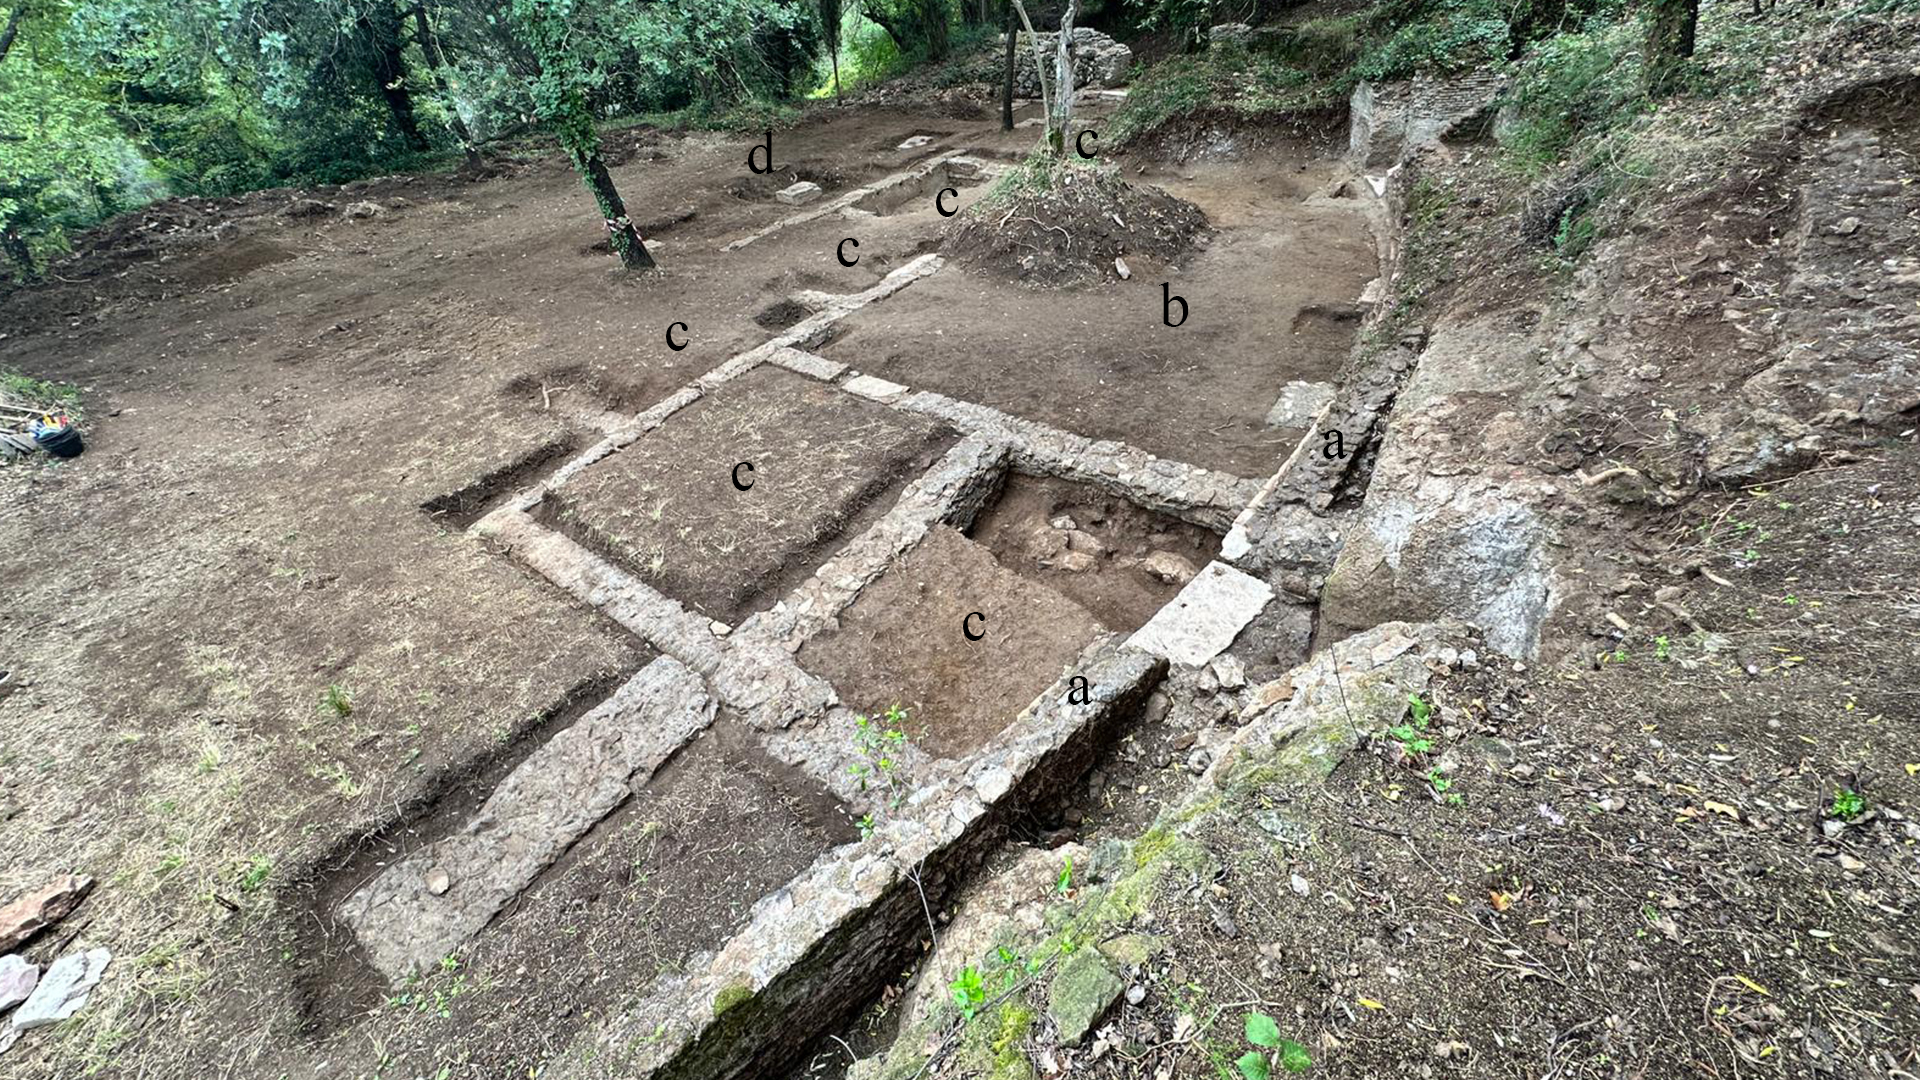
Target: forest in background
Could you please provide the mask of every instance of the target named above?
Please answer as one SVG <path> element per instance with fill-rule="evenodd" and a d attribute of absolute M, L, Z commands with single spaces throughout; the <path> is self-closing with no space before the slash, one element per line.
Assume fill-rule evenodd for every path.
<path fill-rule="evenodd" d="M 797 102 L 859 89 L 926 63 L 978 53 L 987 65 L 951 64 L 949 81 L 993 80 L 999 66 L 988 43 L 1013 21 L 1011 0 L 22 0 L 0 10 L 0 266 L 17 279 L 39 274 L 78 230 L 165 196 L 216 196 L 451 166 L 502 141 L 543 132 L 559 140 L 613 224 L 626 215 L 598 157 L 598 128 L 618 122 L 757 130 L 792 120 Z M 1164 60 L 1140 75 L 1114 134 L 1120 142 L 1184 113 L 1216 107 L 1251 115 L 1330 105 L 1359 81 L 1495 65 L 1517 76 L 1514 101 L 1530 119 L 1519 141 L 1539 170 L 1557 165 L 1587 128 L 1627 128 L 1673 89 L 1726 93 L 1694 65 L 1647 64 L 1644 58 L 1690 58 L 1700 0 L 1401 0 L 1359 5 L 1268 0 L 1080 0 L 1073 20 L 1139 46 L 1141 59 Z M 1253 47 L 1207 48 L 1207 28 L 1235 20 L 1278 28 Z M 1770 45 L 1757 0 L 1721 0 L 1751 15 L 1746 72 L 1765 64 Z M 616 228 L 612 244 L 630 266 L 651 266 L 643 247 Z M 1849 15 L 1920 7 L 1920 0 L 1870 0 L 1845 6 Z M 1063 5 L 1054 0 L 1025 5 L 1038 28 L 1058 26 Z"/>

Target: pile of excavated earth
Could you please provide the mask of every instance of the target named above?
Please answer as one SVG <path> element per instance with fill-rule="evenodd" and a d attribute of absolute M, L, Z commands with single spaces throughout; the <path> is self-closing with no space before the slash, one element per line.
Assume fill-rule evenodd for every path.
<path fill-rule="evenodd" d="M 1497 164 L 1498 79 L 1360 91 L 1347 122 L 1239 134 L 1208 118 L 1204 155 L 1135 150 L 1119 172 L 1069 167 L 1037 183 L 1026 129 L 899 102 L 825 111 L 775 136 L 768 174 L 738 137 L 623 132 L 612 159 L 663 272 L 614 274 L 562 161 L 533 154 L 468 173 L 158 205 L 111 226 L 42 285 L 10 291 L 0 364 L 79 384 L 97 421 L 73 464 L 0 474 L 23 513 L 0 520 L 0 581 L 11 600 L 0 875 L 0 1038 L 9 1075 L 1172 1078 L 1306 1070 L 1332 1076 L 1908 1076 L 1920 1052 L 1915 682 L 1920 682 L 1920 74 L 1911 18 L 1813 33 L 1801 68 L 1769 69 L 1712 166 L 1661 192 L 1575 263 L 1554 254 L 1525 223 L 1569 195 L 1551 181 L 1522 194 Z M 1081 123 L 1109 122 L 1118 57 L 1086 73 Z"/>

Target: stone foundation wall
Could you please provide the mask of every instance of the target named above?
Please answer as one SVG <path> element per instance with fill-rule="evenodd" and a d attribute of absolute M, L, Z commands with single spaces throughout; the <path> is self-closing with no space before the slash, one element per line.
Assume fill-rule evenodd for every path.
<path fill-rule="evenodd" d="M 1111 88 L 1125 85 L 1130 77 L 1132 54 L 1130 48 L 1095 30 L 1077 26 L 1073 31 L 1075 51 L 1074 86 L 1078 88 L 1089 86 Z M 1040 90 L 1032 47 L 1023 31 L 1016 35 L 1015 92 L 1018 97 L 1038 98 Z M 1039 32 L 1034 35 L 1047 62 L 1047 77 L 1051 83 L 1054 73 L 1057 32 Z M 1003 69 L 996 63 L 996 75 Z M 1004 34 L 1000 40 L 1004 50 Z"/>
<path fill-rule="evenodd" d="M 1457 125 L 1488 109 L 1506 83 L 1505 77 L 1490 69 L 1449 76 L 1416 75 L 1413 79 L 1379 84 L 1362 82 L 1350 97 L 1350 153 L 1364 168 L 1385 169 L 1397 162 L 1413 147 L 1441 138 Z"/>

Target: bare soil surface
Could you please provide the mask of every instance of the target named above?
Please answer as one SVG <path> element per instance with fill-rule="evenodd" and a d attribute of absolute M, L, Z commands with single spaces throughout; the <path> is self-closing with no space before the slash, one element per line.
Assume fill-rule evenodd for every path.
<path fill-rule="evenodd" d="M 388 993 L 361 1025 L 337 1037 L 331 1052 L 359 1058 L 370 1039 L 383 1049 L 366 1067 L 384 1074 L 410 1075 L 449 1063 L 487 1076 L 522 1076 L 564 1049 L 574 1033 L 606 1009 L 678 970 L 698 951 L 717 947 L 744 923 L 753 902 L 787 882 L 827 849 L 858 837 L 843 806 L 796 771 L 767 757 L 749 733 L 724 714 L 535 882 L 512 907 L 501 913 L 462 958 Z"/>
<path fill-rule="evenodd" d="M 1109 630 L 1128 633 L 1144 624 L 1219 550 L 1220 537 L 1201 528 L 1146 509 L 1086 485 L 1016 473 L 1010 474 L 998 499 L 977 517 L 968 535 L 992 552 L 1001 565 L 1048 586 L 1091 612 Z"/>
<path fill-rule="evenodd" d="M 891 506 L 900 489 L 932 464 L 957 436 L 928 419 L 877 405 L 800 375 L 762 366 L 670 417 L 661 428 L 581 473 L 548 498 L 550 521 L 589 546 L 606 553 L 637 576 L 710 617 L 731 624 L 784 595 L 848 538 Z"/>
<path fill-rule="evenodd" d="M 1048 588 L 1005 569 L 984 549 L 951 529 L 938 527 L 864 591 L 839 620 L 839 626 L 809 641 L 798 653 L 802 666 L 832 683 L 850 709 L 876 715 L 896 705 L 908 711 L 907 732 L 916 744 L 937 757 L 963 757 L 995 736 L 1062 674 L 1102 628 L 1086 610 Z M 963 624 L 973 612 L 972 630 L 985 636 L 973 642 L 962 636 Z"/>
<path fill-rule="evenodd" d="M 1268 475 L 1297 441 L 1300 431 L 1268 429 L 1265 417 L 1287 382 L 1329 379 L 1344 359 L 1358 321 L 1327 314 L 1356 301 L 1377 271 L 1376 253 L 1358 200 L 1319 198 L 1343 169 L 1312 143 L 1297 142 L 1249 158 L 1172 167 L 1143 162 L 1144 177 L 1203 210 L 1216 231 L 1207 248 L 1173 261 L 1128 257 L 1131 278 L 1088 289 L 1036 290 L 975 271 L 944 272 L 888 303 L 864 310 L 844 321 L 823 354 L 882 378 L 971 400 L 1088 436 L 1120 440 L 1168 458 L 1248 477 Z M 1162 285 L 1187 302 L 1187 317 L 1164 299 Z"/>
<path fill-rule="evenodd" d="M 0 365 L 82 387 L 88 452 L 70 463 L 0 471 L 10 512 L 0 518 L 0 591 L 9 601 L 0 654 L 21 687 L 0 702 L 1 895 L 12 898 L 71 868 L 105 882 L 70 927 L 122 957 L 79 1019 L 9 1050 L 7 1067 L 26 1077 L 138 1068 L 151 1076 L 251 1073 L 301 1046 L 314 1021 L 292 922 L 309 917 L 312 890 L 370 838 L 398 835 L 446 791 L 465 788 L 582 691 L 634 670 L 648 654 L 611 624 L 457 531 L 487 501 L 596 438 L 600 418 L 645 407 L 769 334 L 753 317 L 807 289 L 839 294 L 865 288 L 914 255 L 942 221 L 929 205 L 878 218 L 786 230 L 726 255 L 721 245 L 793 212 L 764 194 L 805 174 L 835 194 L 915 160 L 891 148 L 917 129 L 977 134 L 980 148 L 1024 145 L 1030 135 L 1000 136 L 989 121 L 938 120 L 907 107 L 831 111 L 775 138 L 777 174 L 746 181 L 746 138 L 614 133 L 615 176 L 660 248 L 661 274 L 629 277 L 593 249 L 603 232 L 575 177 L 558 156 L 533 155 L 470 174 L 390 178 L 329 190 L 162 203 L 95 232 L 46 285 L 5 291 Z M 691 346 L 671 352 L 664 335 L 669 321 L 689 323 Z M 856 267 L 833 259 L 839 239 L 862 238 Z M 380 205 L 371 217 L 344 215 L 357 200 Z M 41 963 L 66 935 L 33 946 Z"/>

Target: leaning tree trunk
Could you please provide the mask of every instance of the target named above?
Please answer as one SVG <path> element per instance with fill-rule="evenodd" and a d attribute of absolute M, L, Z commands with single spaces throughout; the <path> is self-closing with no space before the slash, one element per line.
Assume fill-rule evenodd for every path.
<path fill-rule="evenodd" d="M 408 81 L 408 74 L 400 34 L 400 15 L 387 0 L 383 0 L 358 21 L 373 56 L 374 75 L 399 132 L 413 149 L 426 149 L 428 144 L 418 127 Z"/>
<path fill-rule="evenodd" d="M 1042 109 L 1044 126 L 1050 133 L 1053 126 L 1047 80 L 1045 70 L 1045 59 L 1022 0 L 1010 0 L 1026 33 L 1028 42 L 1034 54 L 1036 69 L 1036 77 L 1039 87 L 1039 99 Z"/>
<path fill-rule="evenodd" d="M 1074 66 L 1073 24 L 1078 0 L 1067 0 L 1061 19 L 1060 31 L 1056 40 L 1055 103 L 1048 122 L 1048 144 L 1055 156 L 1065 156 L 1075 89 Z"/>
<path fill-rule="evenodd" d="M 597 132 L 590 149 L 583 158 L 570 148 L 569 153 L 601 210 L 609 235 L 610 244 L 628 269 L 653 269 L 656 265 L 641 236 L 632 224 L 622 200 L 599 152 Z"/>
<path fill-rule="evenodd" d="M 1004 72 L 1001 100 L 1001 130 L 1012 131 L 1014 127 L 1013 100 L 1016 69 L 1016 31 L 1012 3 L 1008 1 L 1003 20 L 1005 35 Z"/>
<path fill-rule="evenodd" d="M 413 8 L 418 41 L 436 86 L 448 99 L 449 124 L 466 155 L 470 158 L 477 156 L 479 148 L 458 108 L 457 87 L 446 56 L 438 37 L 432 30 L 426 5 L 423 1 Z"/>
<path fill-rule="evenodd" d="M 20 25 L 27 13 L 29 4 L 23 0 L 18 0 L 11 11 L 4 30 L 0 30 L 0 61 L 4 60 L 16 40 Z"/>
<path fill-rule="evenodd" d="M 653 269 L 656 265 L 629 216 L 602 157 L 598 131 L 583 89 L 589 78 L 583 63 L 570 47 L 570 29 L 565 14 L 550 0 L 512 0 L 511 10 L 520 35 L 541 69 L 531 88 L 537 115 L 549 126 L 599 206 L 613 250 L 628 269 Z"/>
<path fill-rule="evenodd" d="M 1669 92 L 1674 88 L 1687 60 L 1694 55 L 1699 11 L 1699 0 L 1654 0 L 1649 22 L 1646 49 L 1649 88 L 1656 94 Z"/>

